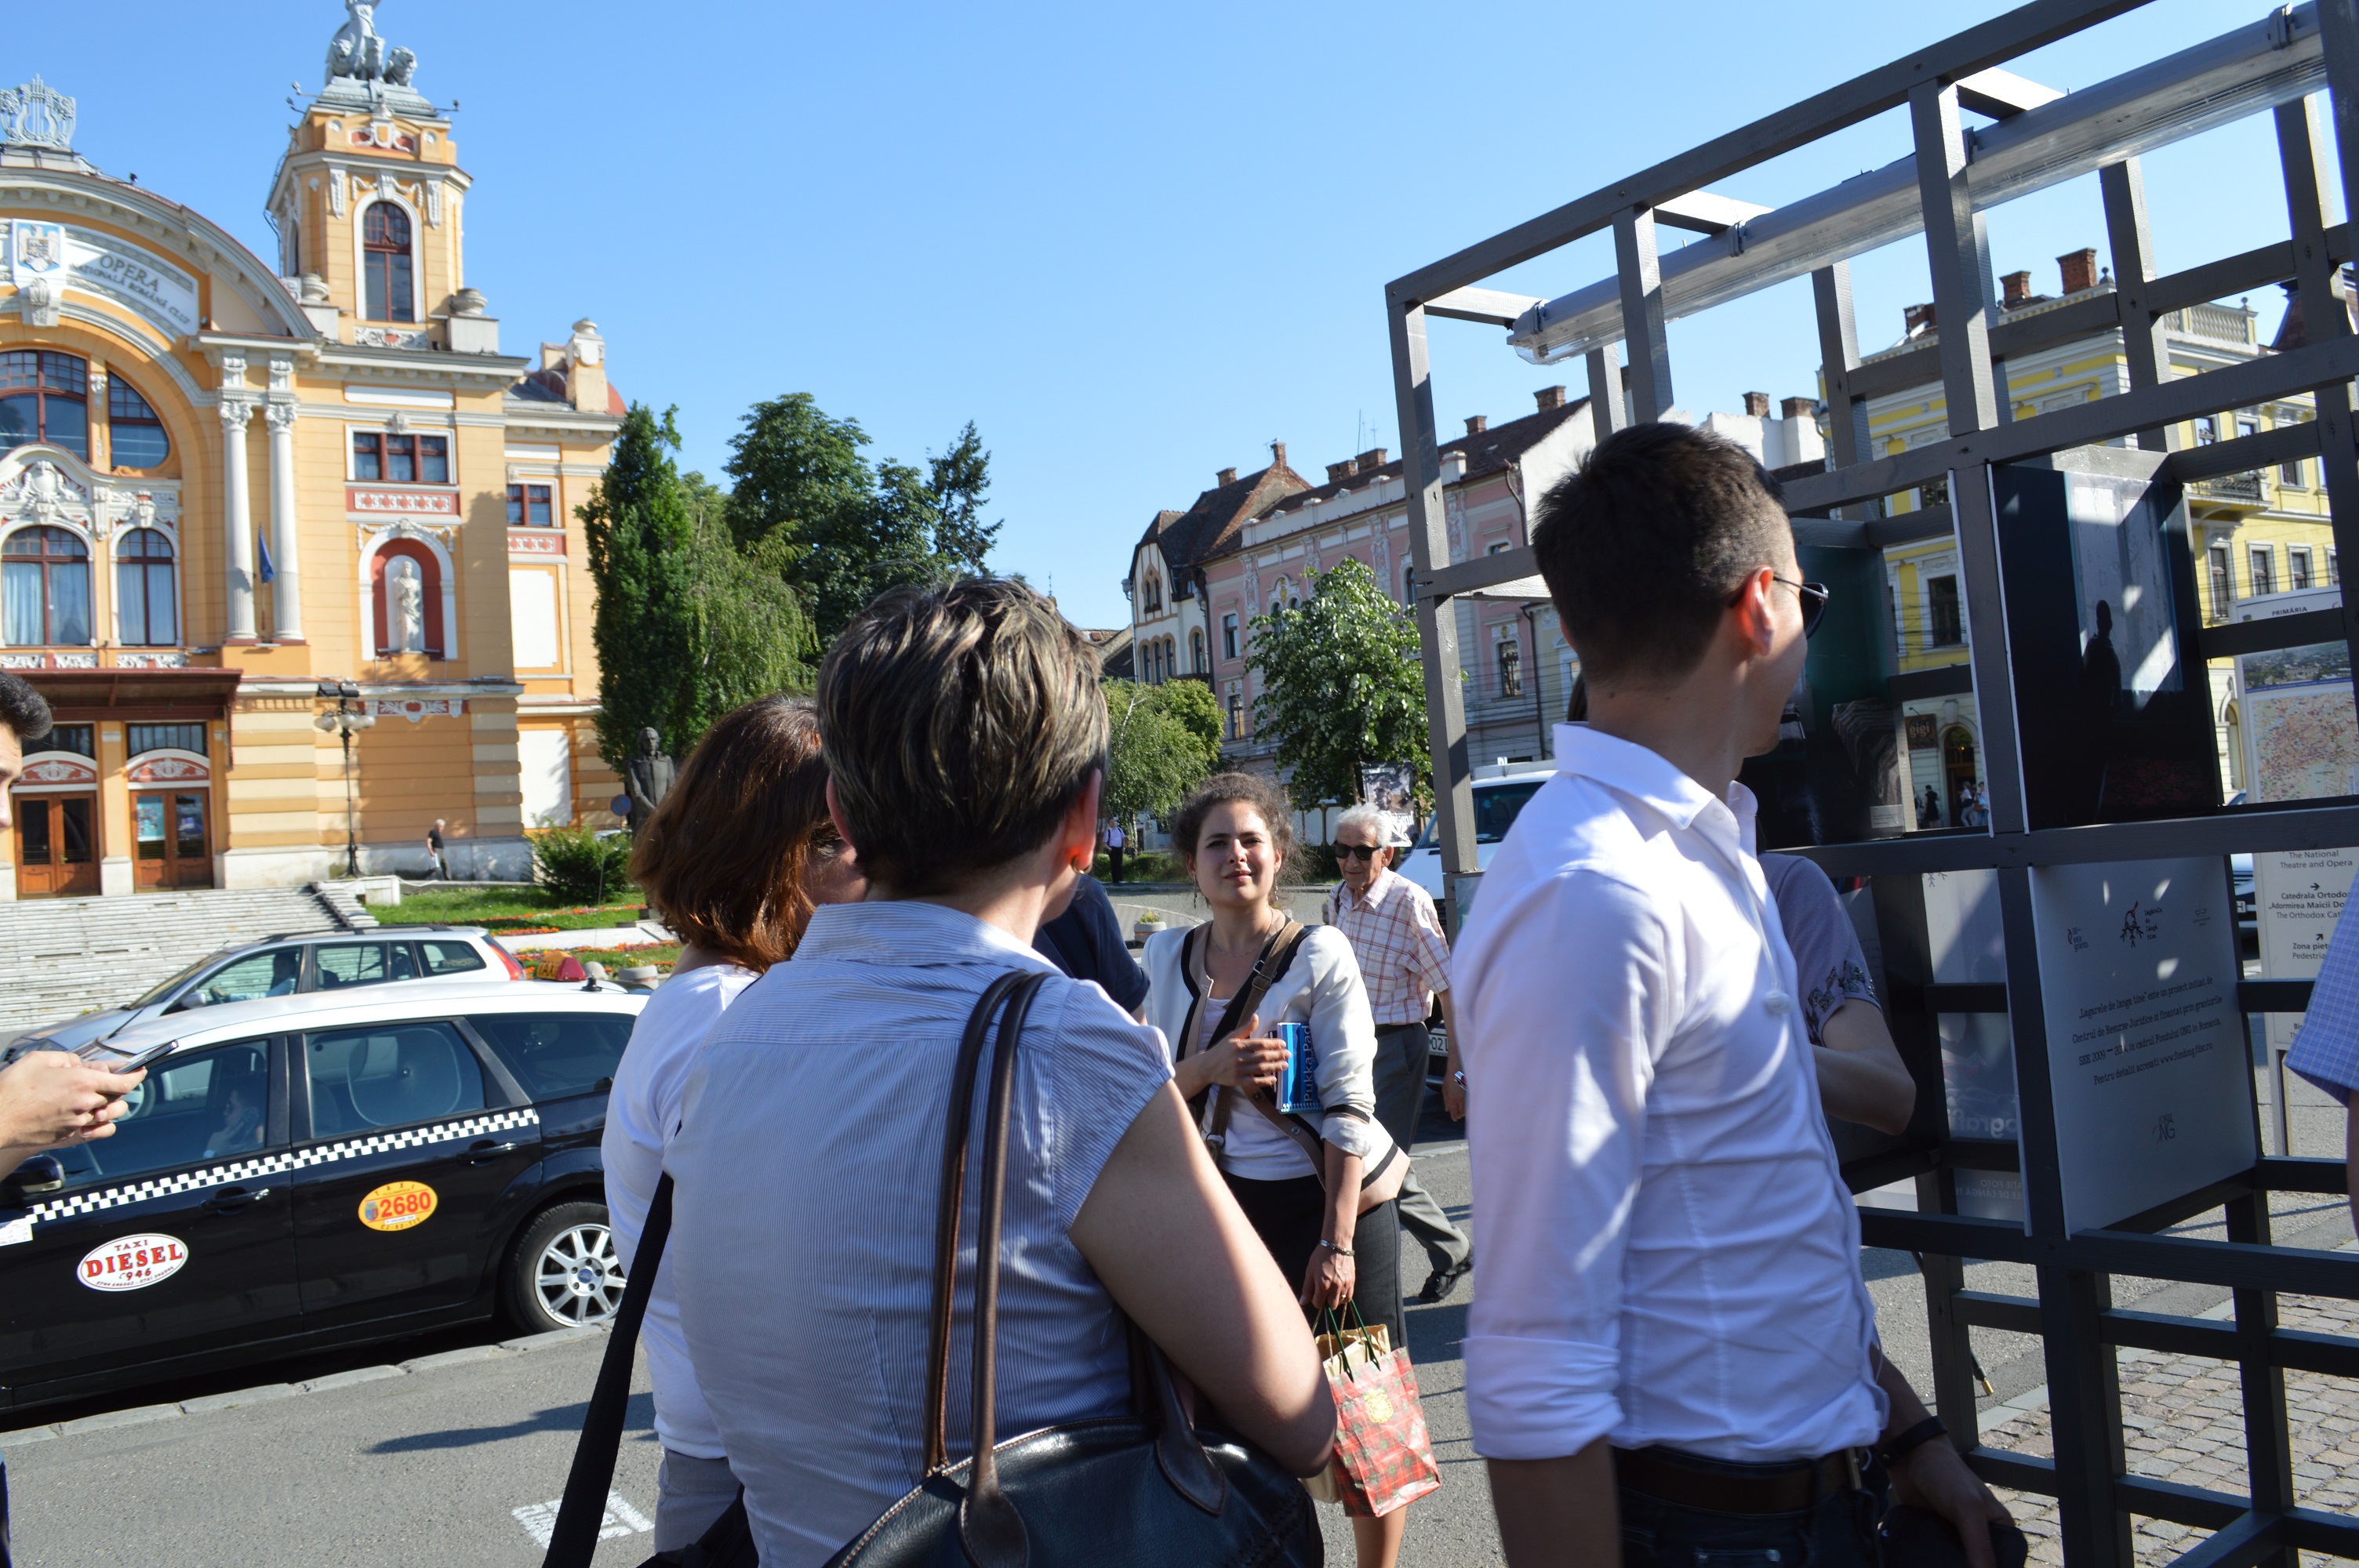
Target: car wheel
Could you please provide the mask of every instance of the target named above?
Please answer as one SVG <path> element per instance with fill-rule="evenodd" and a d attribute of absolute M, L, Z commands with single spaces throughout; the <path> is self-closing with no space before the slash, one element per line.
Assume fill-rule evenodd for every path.
<path fill-rule="evenodd" d="M 515 1249 L 508 1269 L 508 1306 L 515 1320 L 530 1333 L 603 1325 L 614 1316 L 625 1290 L 625 1277 L 615 1249 L 605 1206 L 591 1201 L 557 1204 L 534 1217 Z"/>

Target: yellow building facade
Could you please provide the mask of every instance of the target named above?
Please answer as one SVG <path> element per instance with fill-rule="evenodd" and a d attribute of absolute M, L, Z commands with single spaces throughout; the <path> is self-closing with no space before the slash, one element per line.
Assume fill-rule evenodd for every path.
<path fill-rule="evenodd" d="M 2256 596 L 2335 584 L 2340 575 L 2318 460 L 2308 457 L 2252 472 L 2198 481 L 2187 487 L 2190 540 L 2204 621 L 2214 624 L 2233 618 L 2238 602 Z M 1886 550 L 1884 565 L 1893 616 L 1897 670 L 1905 674 L 1966 665 L 1969 656 L 1955 536 L 1948 535 Z M 1979 724 L 1962 669 L 1957 695 L 1913 697 L 1903 705 L 1912 794 L 1922 816 L 1930 784 L 1939 826 L 1956 826 L 1961 785 L 1983 786 Z M 2004 362 L 2003 387 L 2014 418 L 2025 418 L 2128 390 L 2128 363 L 2118 332 L 2105 332 Z M 2256 312 L 2248 308 L 2198 304 L 2163 318 L 2172 378 L 2192 376 L 2272 351 L 2257 336 Z M 1869 400 L 1867 430 L 1873 449 L 1890 455 L 1947 438 L 1942 389 L 1936 384 Z M 2165 432 L 2173 450 L 2231 438 L 2314 417 L 2304 395 L 2262 407 L 2224 409 Z M 2007 278 L 2007 306 L 1995 315 L 1995 325 L 2067 307 L 2113 287 L 2109 276 L 2098 275 L 2093 251 L 2059 258 L 2063 292 L 2055 297 L 2031 296 L 2027 273 Z M 2230 660 L 2215 660 L 2208 672 L 2223 788 L 2230 795 L 2245 785 Z M 1865 363 L 1910 352 L 1938 341 L 1929 307 L 1911 311 L 1908 336 Z M 1935 486 L 1886 502 L 1894 514 L 1947 503 Z"/>
<path fill-rule="evenodd" d="M 0 851 L 0 898 L 307 882 L 342 872 L 349 831 L 364 872 L 423 871 L 427 829 L 442 818 L 455 875 L 529 877 L 528 826 L 607 822 L 618 783 L 596 753 L 592 593 L 577 509 L 603 472 L 625 406 L 607 382 L 603 340 L 589 319 L 528 357 L 502 353 L 499 324 L 464 272 L 464 221 L 473 192 L 442 114 L 412 86 L 415 59 L 377 38 L 363 5 L 334 40 L 326 86 L 290 131 L 266 202 L 279 253 L 266 261 L 205 218 L 74 153 L 72 101 L 37 82 L 0 94 L 0 661 L 46 693 L 60 720 L 55 737 L 34 746 Z M 340 735 L 320 726 L 340 708 L 375 721 L 353 735 L 349 781 Z"/>

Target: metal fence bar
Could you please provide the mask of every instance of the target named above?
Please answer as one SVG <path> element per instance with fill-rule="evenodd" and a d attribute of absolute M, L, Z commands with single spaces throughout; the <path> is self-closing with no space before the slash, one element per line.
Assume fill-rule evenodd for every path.
<path fill-rule="evenodd" d="M 2154 388 L 2171 376 L 2168 341 L 2160 313 L 2148 303 L 2152 257 L 2140 162 L 2131 157 L 2100 169 L 2100 184 L 2115 281 L 2115 295 L 2130 384 L 2133 390 Z M 2168 450 L 2170 445 L 2168 427 L 2151 427 L 2137 432 L 2138 446 L 2148 450 Z"/>
<path fill-rule="evenodd" d="M 1614 215 L 1614 223 L 1618 274 L 1624 319 L 1630 324 L 1626 339 L 1630 406 L 1634 417 L 1646 421 L 1659 420 L 1674 405 L 1653 212 L 1644 209 L 1626 209 Z"/>

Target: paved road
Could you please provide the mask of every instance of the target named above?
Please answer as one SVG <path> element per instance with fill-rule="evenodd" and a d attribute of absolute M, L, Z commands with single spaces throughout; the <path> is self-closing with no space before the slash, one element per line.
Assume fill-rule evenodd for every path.
<path fill-rule="evenodd" d="M 532 1528 L 560 1492 L 604 1339 L 550 1337 L 504 1347 L 492 1328 L 267 1368 L 45 1412 L 64 1428 L 0 1436 L 8 1463 L 19 1559 L 47 1568 L 126 1564 L 409 1568 L 418 1563 L 533 1564 L 541 1553 Z M 1452 1568 L 1499 1562 L 1482 1466 L 1467 1440 L 1462 1346 L 1470 1287 L 1449 1303 L 1408 1311 L 1409 1334 L 1444 1488 L 1412 1509 L 1405 1563 Z M 658 1455 L 642 1361 L 601 1564 L 636 1564 L 647 1554 Z M 1907 1255 L 1870 1250 L 1862 1259 L 1894 1358 L 1925 1387 L 1924 1293 Z M 2038 1410 L 2045 1374 L 2036 1340 L 1976 1331 L 1977 1350 L 1998 1391 L 1984 1402 L 1992 1427 Z M 1440 1203 L 1462 1219 L 1469 1197 L 1465 1149 L 1436 1118 L 1418 1152 L 1421 1172 Z M 2336 1247 L 2353 1236 L 2342 1204 L 2294 1196 L 2281 1205 L 2278 1238 L 2290 1245 Z M 2118 1281 L 2116 1299 L 2151 1310 L 2201 1313 L 2227 1292 Z M 2028 1293 L 2027 1271 L 1979 1263 L 1968 1271 L 1972 1287 Z M 2330 1130 L 2320 1108 L 2298 1105 L 2296 1152 L 2322 1152 Z M 1350 1535 L 1338 1509 L 1325 1509 L 1330 1563 L 1351 1563 Z M 1421 1255 L 1404 1257 L 1403 1280 L 1414 1290 L 1427 1270 Z"/>

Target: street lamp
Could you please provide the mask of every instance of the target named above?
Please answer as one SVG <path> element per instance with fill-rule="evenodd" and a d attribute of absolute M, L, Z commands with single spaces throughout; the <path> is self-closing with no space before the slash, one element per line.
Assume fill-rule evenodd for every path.
<path fill-rule="evenodd" d="M 353 683 L 323 680 L 318 683 L 317 695 L 323 699 L 334 699 L 336 706 L 334 712 L 321 713 L 315 719 L 315 727 L 324 732 L 340 736 L 342 750 L 344 780 L 347 801 L 347 876 L 357 878 L 360 874 L 357 860 L 352 746 L 353 732 L 375 726 L 375 716 L 353 707 L 360 692 Z"/>

